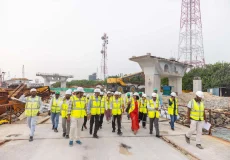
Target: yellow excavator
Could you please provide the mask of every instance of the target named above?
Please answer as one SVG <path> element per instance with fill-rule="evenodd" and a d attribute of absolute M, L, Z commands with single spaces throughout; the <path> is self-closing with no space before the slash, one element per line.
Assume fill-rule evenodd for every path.
<path fill-rule="evenodd" d="M 144 82 L 138 79 L 144 79 L 144 74 L 143 72 L 139 72 L 137 73 L 126 75 L 122 77 L 111 78 L 107 78 L 107 90 L 111 90 L 113 92 L 118 91 L 122 93 L 132 92 L 143 91 L 144 91 L 144 86 L 143 88 Z M 136 79 L 135 83 L 130 83 L 130 81 L 132 78 L 136 78 Z M 142 88 L 139 87 L 142 86 Z"/>

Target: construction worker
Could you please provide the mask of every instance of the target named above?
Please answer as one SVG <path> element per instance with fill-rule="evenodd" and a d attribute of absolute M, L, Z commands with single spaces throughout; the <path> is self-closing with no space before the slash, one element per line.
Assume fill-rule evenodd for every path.
<path fill-rule="evenodd" d="M 30 90 L 30 92 L 31 96 L 22 98 L 21 97 L 20 101 L 26 103 L 25 106 L 25 115 L 27 118 L 27 123 L 30 129 L 30 134 L 29 141 L 32 142 L 33 140 L 37 118 L 42 111 L 42 104 L 41 97 L 37 96 L 37 90 L 34 88 Z M 15 99 L 13 96 L 11 99 Z"/>
<path fill-rule="evenodd" d="M 50 102 L 49 109 L 48 107 L 49 113 L 48 111 L 49 116 L 51 113 L 52 129 L 55 131 L 53 132 L 58 132 L 57 127 L 58 129 L 59 119 L 61 108 L 62 102 L 62 98 L 60 98 L 60 92 L 58 91 L 55 92 L 55 97 L 52 98 Z"/>
<path fill-rule="evenodd" d="M 106 102 L 105 97 L 103 92 L 100 92 L 101 102 L 101 107 L 100 105 L 101 109 L 101 112 L 100 110 L 101 114 L 99 120 L 99 128 L 102 129 L 103 120 L 105 112 L 105 110 Z"/>
<path fill-rule="evenodd" d="M 148 109 L 148 116 L 150 120 L 150 134 L 152 134 L 153 128 L 153 122 L 155 127 L 156 133 L 156 137 L 160 138 L 158 137 L 160 137 L 159 128 L 159 120 L 160 114 L 159 109 L 160 103 L 158 99 L 157 100 L 157 95 L 156 93 L 152 93 L 152 99 L 148 101 L 147 107 Z"/>
<path fill-rule="evenodd" d="M 145 130 L 146 129 L 146 125 L 147 111 L 147 98 L 146 100 L 147 96 L 148 95 L 144 94 L 142 96 L 142 100 L 141 98 L 139 105 L 140 103 L 139 110 L 139 124 L 141 120 L 142 122 L 142 126 Z"/>
<path fill-rule="evenodd" d="M 69 105 L 68 112 L 68 118 L 69 122 L 71 119 L 70 132 L 70 138 L 69 145 L 72 146 L 73 146 L 73 142 L 75 139 L 76 137 L 76 143 L 78 144 L 82 144 L 81 140 L 80 142 L 81 132 L 81 127 L 82 125 L 85 112 L 86 105 L 85 100 L 83 97 L 84 90 L 82 87 L 78 87 L 76 91 L 76 96 L 72 96 L 70 101 L 71 105 Z M 75 136 L 75 132 L 76 130 L 77 134 Z"/>
<path fill-rule="evenodd" d="M 70 104 L 70 100 L 72 92 L 72 90 L 70 89 L 66 91 L 65 94 L 65 98 L 64 96 L 61 109 L 62 122 L 63 134 L 63 138 L 64 136 L 67 140 L 69 138 L 70 126 L 70 121 L 68 119 L 68 109 Z"/>
<path fill-rule="evenodd" d="M 158 93 L 158 89 L 156 88 L 154 88 L 154 93 L 156 93 L 157 97 L 156 97 L 160 104 L 160 107 L 163 107 L 163 103 L 162 98 Z"/>
<path fill-rule="evenodd" d="M 205 113 L 205 107 L 203 102 L 202 99 L 204 99 L 204 95 L 202 91 L 197 91 L 196 93 L 196 97 L 189 102 L 187 108 L 188 106 L 188 110 L 187 117 L 189 122 L 191 122 L 190 124 L 190 128 L 185 137 L 187 143 L 190 144 L 190 139 L 192 135 L 192 134 L 196 132 L 196 147 L 200 148 L 198 149 L 203 149 L 202 144 L 201 146 L 201 141 L 202 129 L 204 124 L 204 120 L 206 123 L 207 121 Z"/>
<path fill-rule="evenodd" d="M 173 92 L 169 95 L 171 95 L 171 98 L 169 100 L 168 113 L 170 116 L 170 120 L 169 124 L 170 124 L 172 130 L 174 131 L 174 123 L 177 119 L 178 111 L 178 101 L 176 97 L 177 96 L 175 92 Z"/>
<path fill-rule="evenodd" d="M 109 91 L 107 92 L 106 103 L 105 107 L 106 111 L 106 118 L 108 125 L 110 123 L 111 117 L 111 111 L 110 104 L 112 100 L 113 96 L 112 98 L 112 93 Z"/>
<path fill-rule="evenodd" d="M 83 128 L 87 129 L 87 125 L 86 127 L 87 121 L 87 107 L 85 109 L 84 117 L 84 121 L 82 125 L 82 129 L 81 129 L 83 132 Z M 84 101 L 85 99 L 86 107 L 88 105 L 89 97 L 90 96 L 85 94 L 87 93 L 84 93 L 83 95 Z"/>
<path fill-rule="evenodd" d="M 91 136 L 92 134 L 93 128 L 93 124 L 94 125 L 94 129 L 93 138 L 99 138 L 97 134 L 97 132 L 99 128 L 99 119 L 101 112 L 101 102 L 100 91 L 101 93 L 100 89 L 96 89 L 94 90 L 94 94 L 90 99 L 88 105 L 87 111 L 88 115 L 88 118 L 90 118 L 90 130 L 89 132 Z M 94 124 L 95 123 L 95 126 Z"/>
<path fill-rule="evenodd" d="M 130 108 L 130 103 L 132 99 L 132 95 L 131 94 L 133 93 L 127 93 L 127 96 L 125 102 L 126 107 L 125 105 L 126 109 L 127 115 L 128 120 L 130 120 L 129 110 Z"/>
<path fill-rule="evenodd" d="M 120 98 L 119 97 L 120 93 L 119 95 L 119 92 L 115 92 L 114 94 L 114 98 L 112 100 L 110 105 L 112 106 L 110 107 L 112 110 L 112 128 L 113 128 L 112 132 L 116 132 L 115 123 L 116 119 L 117 120 L 118 130 L 117 134 L 121 136 L 122 135 L 121 128 L 121 124 L 122 108 L 122 102 Z"/>

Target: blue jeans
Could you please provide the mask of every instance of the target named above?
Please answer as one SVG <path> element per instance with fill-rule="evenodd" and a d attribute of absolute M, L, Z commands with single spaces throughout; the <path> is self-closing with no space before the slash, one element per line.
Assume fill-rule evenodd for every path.
<path fill-rule="evenodd" d="M 60 113 L 51 113 L 51 118 L 52 124 L 55 130 L 56 129 L 58 128 L 59 121 L 59 117 Z"/>
<path fill-rule="evenodd" d="M 171 118 L 170 124 L 172 129 L 174 129 L 174 123 L 177 119 L 177 115 L 170 115 L 170 120 Z"/>
<path fill-rule="evenodd" d="M 32 136 L 34 136 L 35 128 L 37 120 L 37 116 L 33 116 L 35 117 L 27 117 L 27 122 L 28 126 L 30 129 L 30 136 L 34 137 Z"/>

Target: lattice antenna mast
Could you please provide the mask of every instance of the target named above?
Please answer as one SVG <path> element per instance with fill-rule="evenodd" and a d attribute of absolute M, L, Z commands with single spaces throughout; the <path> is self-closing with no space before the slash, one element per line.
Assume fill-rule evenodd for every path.
<path fill-rule="evenodd" d="M 200 0 L 182 0 L 181 10 L 180 29 L 179 43 L 178 50 L 178 60 L 182 61 L 185 63 L 193 65 L 195 67 L 201 67 L 205 65 L 204 51 L 203 46 L 202 25 L 201 19 L 200 4 Z"/>
<path fill-rule="evenodd" d="M 104 33 L 104 34 L 101 38 L 103 41 L 101 53 L 102 54 L 101 67 L 101 72 L 103 75 L 104 81 L 107 76 L 108 71 L 107 68 L 107 49 L 108 41 L 108 37 L 106 33 Z"/>

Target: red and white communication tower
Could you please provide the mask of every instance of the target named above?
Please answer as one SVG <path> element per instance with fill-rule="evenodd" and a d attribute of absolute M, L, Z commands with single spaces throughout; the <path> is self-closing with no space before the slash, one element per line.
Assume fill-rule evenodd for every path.
<path fill-rule="evenodd" d="M 103 41 L 101 53 L 102 54 L 101 67 L 101 72 L 103 76 L 104 79 L 104 81 L 107 76 L 108 71 L 107 68 L 107 51 L 108 37 L 106 33 L 104 33 L 104 34 L 101 38 Z"/>
<path fill-rule="evenodd" d="M 202 26 L 201 17 L 200 4 L 200 0 L 182 0 L 181 12 L 180 27 L 179 45 L 178 48 L 178 60 L 188 64 L 194 65 L 192 66 L 196 67 L 201 67 L 205 65 L 204 50 L 203 45 Z"/>

